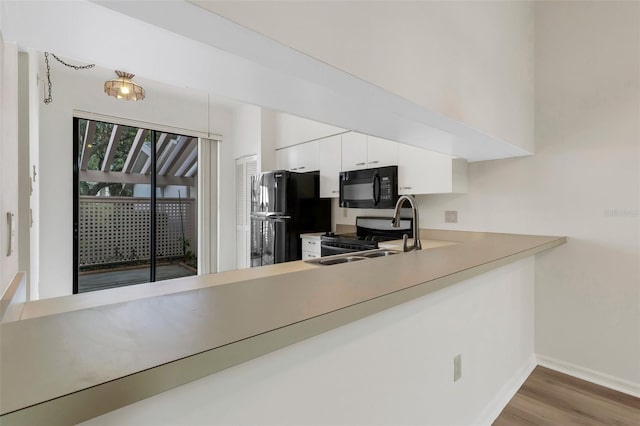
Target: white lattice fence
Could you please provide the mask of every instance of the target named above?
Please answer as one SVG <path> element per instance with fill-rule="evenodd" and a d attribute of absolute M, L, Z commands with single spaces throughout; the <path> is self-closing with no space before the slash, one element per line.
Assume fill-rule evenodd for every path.
<path fill-rule="evenodd" d="M 150 258 L 150 199 L 115 197 L 102 198 L 96 197 L 80 197 L 79 214 L 79 266 L 146 260 Z M 191 244 L 189 248 L 195 255 L 197 245 L 196 234 L 195 199 L 157 199 L 157 226 L 156 253 L 158 258 L 179 257 L 183 255 L 182 227 L 184 223 L 184 234 Z"/>

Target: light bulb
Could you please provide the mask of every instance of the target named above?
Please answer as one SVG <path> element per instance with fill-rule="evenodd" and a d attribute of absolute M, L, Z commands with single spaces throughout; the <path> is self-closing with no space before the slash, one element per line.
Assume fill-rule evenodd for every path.
<path fill-rule="evenodd" d="M 129 93 L 130 91 L 128 87 L 126 86 L 121 86 L 120 91 L 121 93 L 125 95 Z"/>

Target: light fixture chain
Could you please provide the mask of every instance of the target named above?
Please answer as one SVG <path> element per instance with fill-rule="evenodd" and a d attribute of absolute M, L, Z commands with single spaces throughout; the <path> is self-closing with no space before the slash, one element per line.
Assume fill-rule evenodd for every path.
<path fill-rule="evenodd" d="M 61 59 L 54 54 L 48 52 L 44 52 L 46 68 L 48 89 L 48 96 L 44 99 L 44 103 L 48 104 L 52 102 L 52 84 L 50 75 L 51 71 L 49 61 L 49 55 L 53 56 L 57 61 L 66 66 L 75 70 L 79 70 L 88 69 L 95 67 L 95 64 L 81 65 L 73 65 L 66 62 Z"/>
<path fill-rule="evenodd" d="M 66 62 L 61 59 L 54 54 L 52 52 L 51 55 L 52 56 L 58 61 L 64 65 L 68 67 L 72 68 L 76 70 L 87 69 L 95 67 L 95 64 L 81 65 L 73 65 Z"/>

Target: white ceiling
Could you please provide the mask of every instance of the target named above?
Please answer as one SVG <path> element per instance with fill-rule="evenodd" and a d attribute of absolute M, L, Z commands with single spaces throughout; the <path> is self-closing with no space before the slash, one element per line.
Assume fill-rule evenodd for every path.
<path fill-rule="evenodd" d="M 4 2 L 1 18 L 5 40 L 18 42 L 23 48 L 54 51 L 62 55 L 96 63 L 112 69 L 129 69 L 152 80 L 181 87 L 189 87 L 222 97 L 277 110 L 365 133 L 422 147 L 473 161 L 528 155 L 527 151 L 484 134 L 463 124 L 426 109 L 346 73 L 267 38 L 185 1 L 163 2 L 162 7 L 150 7 L 147 1 L 109 2 L 105 1 L 79 2 Z"/>

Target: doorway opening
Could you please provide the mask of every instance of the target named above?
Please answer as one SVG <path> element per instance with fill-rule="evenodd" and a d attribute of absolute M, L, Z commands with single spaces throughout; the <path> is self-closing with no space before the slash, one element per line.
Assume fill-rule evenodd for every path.
<path fill-rule="evenodd" d="M 74 216 L 73 220 L 74 262 L 73 294 L 194 275 L 198 273 L 198 231 L 198 190 L 197 185 L 198 163 L 198 138 L 144 128 L 74 117 Z"/>

